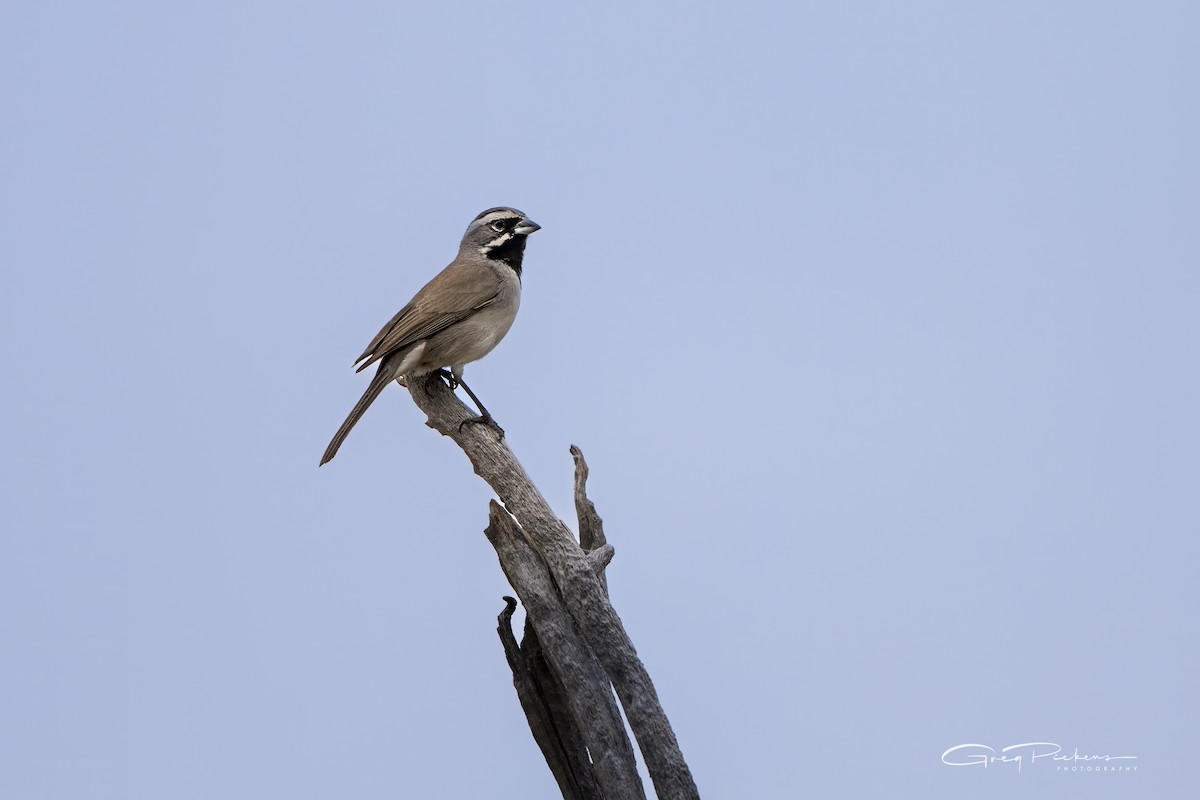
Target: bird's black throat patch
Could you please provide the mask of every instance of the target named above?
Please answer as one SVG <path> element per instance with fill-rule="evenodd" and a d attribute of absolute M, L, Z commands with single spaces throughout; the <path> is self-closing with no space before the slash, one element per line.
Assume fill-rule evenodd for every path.
<path fill-rule="evenodd" d="M 489 251 L 487 255 L 489 259 L 498 260 L 508 265 L 520 277 L 522 273 L 522 263 L 527 236 L 521 235 L 514 235 L 510 240 Z"/>

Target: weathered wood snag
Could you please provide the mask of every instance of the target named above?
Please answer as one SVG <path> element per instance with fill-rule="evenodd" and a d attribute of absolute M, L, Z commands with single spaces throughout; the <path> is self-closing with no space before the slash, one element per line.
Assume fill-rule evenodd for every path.
<path fill-rule="evenodd" d="M 660 800 L 683 800 L 700 796 L 648 674 L 610 602 L 604 572 L 615 552 L 605 539 L 601 519 L 586 494 L 587 465 L 578 447 L 570 448 L 575 462 L 575 499 L 580 531 L 580 542 L 550 508 L 494 425 L 468 423 L 474 416 L 440 380 L 415 379 L 408 388 L 415 403 L 428 417 L 428 425 L 454 440 L 502 502 L 491 501 L 485 533 L 527 614 L 522 641 L 518 646 L 510 625 L 515 603 L 510 597 L 500 615 L 499 633 L 512 672 L 517 694 L 535 738 L 566 799 L 636 800 L 646 797 L 617 703 L 618 698 Z"/>

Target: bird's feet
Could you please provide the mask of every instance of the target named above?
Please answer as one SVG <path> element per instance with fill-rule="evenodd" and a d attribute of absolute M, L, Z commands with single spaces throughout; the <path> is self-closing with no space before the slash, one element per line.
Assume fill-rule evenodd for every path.
<path fill-rule="evenodd" d="M 494 428 L 498 433 L 500 441 L 505 438 L 505 431 L 492 417 L 489 413 L 484 413 L 483 415 L 465 419 L 461 422 L 458 428 L 460 434 L 464 427 L 468 425 L 487 424 Z"/>
<path fill-rule="evenodd" d="M 430 382 L 439 379 L 443 379 L 450 390 L 453 391 L 458 388 L 459 382 L 449 370 L 442 368 L 429 374 L 426 380 L 425 389 L 427 396 L 432 396 L 430 388 Z"/>

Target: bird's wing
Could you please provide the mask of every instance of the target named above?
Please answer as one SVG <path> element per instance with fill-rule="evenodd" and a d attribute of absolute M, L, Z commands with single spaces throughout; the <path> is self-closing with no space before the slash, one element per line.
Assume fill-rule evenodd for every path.
<path fill-rule="evenodd" d="M 356 361 L 358 372 L 387 356 L 448 328 L 495 302 L 500 290 L 500 279 L 489 269 L 457 263 L 450 265 L 418 292 L 411 302 L 399 311 L 379 332 Z"/>

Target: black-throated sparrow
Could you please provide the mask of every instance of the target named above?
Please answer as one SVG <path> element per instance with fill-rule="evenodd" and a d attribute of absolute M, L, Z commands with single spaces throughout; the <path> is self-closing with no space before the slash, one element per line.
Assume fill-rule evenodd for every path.
<path fill-rule="evenodd" d="M 519 306 L 523 255 L 527 236 L 541 228 L 517 209 L 498 207 L 481 212 L 469 225 L 460 244 L 457 257 L 388 322 L 355 361 L 358 372 L 378 361 L 376 375 L 331 441 L 321 460 L 322 465 L 332 459 L 356 422 L 390 382 L 403 377 L 427 375 L 448 366 L 451 389 L 461 384 L 479 407 L 481 420 L 490 422 L 490 415 L 462 380 L 464 365 L 486 356 L 510 330 Z"/>

